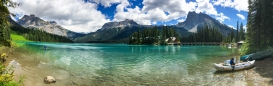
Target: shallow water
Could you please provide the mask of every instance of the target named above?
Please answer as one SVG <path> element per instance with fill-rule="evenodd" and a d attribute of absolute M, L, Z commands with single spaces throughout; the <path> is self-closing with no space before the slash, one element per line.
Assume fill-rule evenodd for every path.
<path fill-rule="evenodd" d="M 237 55 L 238 50 L 234 48 L 230 49 L 226 47 L 216 46 L 164 46 L 142 45 L 111 44 L 81 44 L 51 43 L 36 43 L 27 43 L 23 46 L 16 49 L 12 54 L 13 59 L 11 59 L 10 65 L 20 65 L 15 67 L 15 73 L 17 76 L 26 75 L 25 84 L 26 86 L 48 85 L 43 83 L 43 78 L 48 75 L 50 75 L 56 78 L 57 82 L 49 85 L 55 86 L 79 85 L 92 86 L 105 86 L 114 85 L 118 86 L 131 85 L 204 85 L 212 85 L 216 86 L 223 85 L 247 85 L 246 76 L 243 75 L 245 71 L 227 72 L 217 72 L 213 67 L 213 63 L 219 63 L 232 57 L 236 57 L 238 59 Z M 47 50 L 44 50 L 43 46 L 47 46 Z"/>

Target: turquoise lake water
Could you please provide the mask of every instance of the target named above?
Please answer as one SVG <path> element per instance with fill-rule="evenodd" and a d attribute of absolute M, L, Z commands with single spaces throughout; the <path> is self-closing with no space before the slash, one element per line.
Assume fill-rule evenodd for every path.
<path fill-rule="evenodd" d="M 14 51 L 17 56 L 17 62 L 21 64 L 22 71 L 31 71 L 27 73 L 37 73 L 34 75 L 29 74 L 29 77 L 43 77 L 51 72 L 58 82 L 53 84 L 60 86 L 74 85 L 99 86 L 105 86 L 114 85 L 119 86 L 130 85 L 128 86 L 137 85 L 219 85 L 229 83 L 225 80 L 234 78 L 233 75 L 240 75 L 240 71 L 232 75 L 224 73 L 217 73 L 213 67 L 213 63 L 219 63 L 231 58 L 237 56 L 238 52 L 237 48 L 229 48 L 222 46 L 178 46 L 174 45 L 165 46 L 143 45 L 112 44 L 86 44 L 76 43 L 72 44 L 66 43 L 38 43 L 32 42 L 30 43 L 26 43 L 26 45 L 18 48 Z M 226 77 L 223 82 L 219 77 Z M 48 50 L 43 50 L 45 45 Z M 39 85 L 38 80 L 36 85 Z M 24 72 L 20 73 L 24 75 Z M 26 82 L 29 84 L 32 82 Z"/>

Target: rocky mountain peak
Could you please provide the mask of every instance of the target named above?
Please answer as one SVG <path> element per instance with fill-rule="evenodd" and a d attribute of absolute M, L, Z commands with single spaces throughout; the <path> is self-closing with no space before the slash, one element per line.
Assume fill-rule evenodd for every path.
<path fill-rule="evenodd" d="M 23 26 L 23 27 L 27 27 L 28 25 L 32 24 L 40 26 L 40 22 L 45 22 L 43 20 L 37 17 L 34 16 L 36 15 L 29 15 L 31 16 L 27 15 L 24 15 L 22 18 L 17 21 L 17 23 Z"/>
<path fill-rule="evenodd" d="M 57 23 L 54 21 L 49 21 L 51 25 L 52 24 L 56 25 Z"/>
<path fill-rule="evenodd" d="M 44 31 L 48 33 L 54 34 L 67 37 L 69 38 L 73 38 L 79 34 L 68 30 L 64 28 L 60 25 L 59 25 L 54 21 L 46 21 L 38 17 L 37 17 L 33 14 L 30 15 L 25 15 L 20 19 L 17 21 L 17 23 L 26 28 L 36 29 Z"/>
<path fill-rule="evenodd" d="M 133 26 L 137 26 L 140 24 L 137 24 L 134 20 L 126 19 L 124 21 L 116 22 L 109 22 L 104 24 L 101 29 L 103 30 L 113 28 L 119 28 L 117 27 L 123 28 L 127 26 L 130 26 L 128 27 Z"/>
<path fill-rule="evenodd" d="M 214 27 L 220 29 L 218 30 L 225 34 L 229 33 L 230 32 L 230 28 L 229 27 L 225 25 L 220 23 L 220 22 L 206 14 L 200 13 L 196 13 L 194 10 L 193 12 L 189 12 L 185 21 L 183 22 L 179 22 L 176 26 L 185 28 L 187 30 L 190 32 L 197 32 L 199 26 L 200 27 L 204 27 L 206 25 L 210 27 Z"/>

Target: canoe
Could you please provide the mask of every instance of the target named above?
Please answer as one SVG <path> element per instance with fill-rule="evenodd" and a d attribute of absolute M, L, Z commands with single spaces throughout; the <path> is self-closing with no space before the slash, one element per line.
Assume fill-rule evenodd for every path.
<path fill-rule="evenodd" d="M 242 56 L 241 55 L 240 60 L 243 61 L 249 58 L 249 56 L 253 55 L 254 54 L 249 54 L 247 55 Z"/>
<path fill-rule="evenodd" d="M 255 62 L 255 60 L 251 61 L 249 61 L 236 64 L 234 70 L 234 71 L 237 70 L 241 70 L 246 69 L 252 67 L 253 67 L 253 66 Z M 221 63 L 218 64 L 214 63 L 214 68 L 218 71 L 232 71 L 232 69 L 231 65 L 227 64 Z"/>
<path fill-rule="evenodd" d="M 247 61 L 251 60 L 249 61 L 254 60 L 261 60 L 273 55 L 273 50 L 272 49 L 270 50 L 266 50 L 258 52 L 251 54 L 250 53 L 248 57 L 246 54 L 247 59 L 246 57 L 243 61 Z M 244 57 L 244 56 L 243 55 L 243 57 Z"/>

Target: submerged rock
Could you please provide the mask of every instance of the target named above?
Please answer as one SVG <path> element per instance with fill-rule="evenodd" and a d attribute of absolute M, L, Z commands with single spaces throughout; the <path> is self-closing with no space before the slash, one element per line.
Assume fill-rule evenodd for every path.
<path fill-rule="evenodd" d="M 57 82 L 56 81 L 52 76 L 47 76 L 44 78 L 44 82 L 48 84 L 53 83 Z"/>

